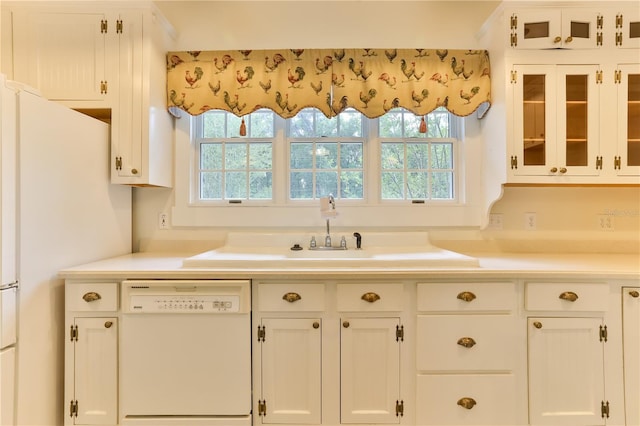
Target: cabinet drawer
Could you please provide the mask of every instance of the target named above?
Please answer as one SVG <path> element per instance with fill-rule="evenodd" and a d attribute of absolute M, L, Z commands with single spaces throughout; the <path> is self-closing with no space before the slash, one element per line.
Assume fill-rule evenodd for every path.
<path fill-rule="evenodd" d="M 337 305 L 338 311 L 354 311 L 358 312 L 383 311 L 402 311 L 403 285 L 398 283 L 390 283 L 388 284 L 338 284 L 337 289 Z"/>
<path fill-rule="evenodd" d="M 517 298 L 515 284 L 510 282 L 502 283 L 418 283 L 417 288 L 417 305 L 418 311 L 429 312 L 444 312 L 448 311 L 461 312 L 502 311 L 511 311 L 516 308 Z"/>
<path fill-rule="evenodd" d="M 609 285 L 604 283 L 542 283 L 528 282 L 525 288 L 525 307 L 527 310 L 540 311 L 565 311 L 569 312 L 584 311 L 607 311 L 609 302 Z"/>
<path fill-rule="evenodd" d="M 325 307 L 325 291 L 324 284 L 317 283 L 303 284 L 274 283 L 272 284 L 262 284 L 258 286 L 257 305 L 260 311 L 290 312 L 313 311 L 324 311 Z"/>
<path fill-rule="evenodd" d="M 517 397 L 520 393 L 516 387 L 516 382 L 513 375 L 509 374 L 499 375 L 419 375 L 417 379 L 416 407 L 416 424 L 423 425 L 511 425 L 520 424 L 517 417 Z"/>
<path fill-rule="evenodd" d="M 467 370 L 509 370 L 513 369 L 518 355 L 517 330 L 515 317 L 508 315 L 470 315 L 456 316 L 418 316 L 417 323 L 417 369 L 422 371 Z"/>
<path fill-rule="evenodd" d="M 101 311 L 116 311 L 118 308 L 118 283 L 80 283 L 66 284 L 65 289 L 66 297 L 66 309 L 70 311 L 90 312 Z"/>

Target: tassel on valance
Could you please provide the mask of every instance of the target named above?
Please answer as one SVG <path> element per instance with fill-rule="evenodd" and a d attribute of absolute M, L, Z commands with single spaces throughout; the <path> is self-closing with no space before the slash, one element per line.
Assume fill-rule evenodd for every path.
<path fill-rule="evenodd" d="M 458 116 L 466 116 L 481 108 L 485 112 L 491 101 L 490 66 L 488 52 L 483 50 L 373 49 L 284 49 L 280 50 L 250 50 L 169 52 L 167 56 L 167 92 L 169 109 L 179 108 L 195 116 L 211 109 L 223 110 L 242 116 L 261 108 L 267 108 L 284 118 L 294 117 L 302 108 L 315 107 L 328 117 L 333 117 L 350 106 L 370 118 L 379 117 L 391 109 L 401 107 L 423 116 L 441 106 Z"/>

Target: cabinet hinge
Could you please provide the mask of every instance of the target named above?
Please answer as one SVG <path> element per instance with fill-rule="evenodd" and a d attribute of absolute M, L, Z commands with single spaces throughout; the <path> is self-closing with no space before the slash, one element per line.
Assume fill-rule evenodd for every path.
<path fill-rule="evenodd" d="M 107 33 L 108 29 L 108 24 L 106 20 L 101 20 L 100 26 L 100 30 L 102 34 L 103 34 Z"/>
<path fill-rule="evenodd" d="M 598 29 L 603 29 L 603 16 L 598 14 L 596 22 L 597 28 Z"/>
<path fill-rule="evenodd" d="M 115 158 L 115 169 L 117 170 L 121 170 L 122 168 L 122 157 L 119 157 L 119 156 Z"/>
<path fill-rule="evenodd" d="M 615 24 L 617 29 L 622 28 L 623 24 L 623 15 L 621 14 L 617 14 Z"/>
<path fill-rule="evenodd" d="M 511 80 L 510 80 L 512 84 L 515 84 L 517 81 L 517 71 L 513 70 L 511 72 Z"/>
<path fill-rule="evenodd" d="M 512 32 L 510 36 L 510 46 L 513 47 L 517 47 L 517 34 L 516 32 Z"/>
<path fill-rule="evenodd" d="M 607 342 L 608 334 L 607 327 L 606 325 L 602 326 L 601 324 L 600 329 L 600 341 L 603 342 Z"/>
<path fill-rule="evenodd" d="M 116 23 L 116 33 L 118 34 L 122 34 L 123 30 L 123 21 L 121 20 L 117 20 Z"/>
<path fill-rule="evenodd" d="M 396 328 L 396 341 L 399 342 L 404 341 L 404 329 L 403 325 L 397 325 Z"/>
<path fill-rule="evenodd" d="M 258 340 L 258 342 L 265 342 L 266 330 L 265 326 L 258 326 L 257 334 Z"/>
<path fill-rule="evenodd" d="M 622 80 L 622 71 L 620 70 L 616 70 L 614 73 L 614 83 L 616 84 L 620 84 Z"/>
<path fill-rule="evenodd" d="M 518 168 L 517 161 L 517 156 L 511 156 L 510 164 L 511 168 L 512 169 L 516 169 Z"/>
<path fill-rule="evenodd" d="M 396 403 L 396 416 L 398 417 L 402 417 L 404 414 L 404 401 L 402 400 L 397 400 Z"/>
<path fill-rule="evenodd" d="M 77 417 L 78 413 L 78 401 L 76 400 L 71 400 L 70 403 L 70 409 L 69 414 L 70 412 L 70 417 Z"/>
<path fill-rule="evenodd" d="M 615 45 L 618 46 L 622 46 L 622 41 L 623 37 L 622 32 L 617 32 L 615 38 Z"/>
<path fill-rule="evenodd" d="M 100 93 L 103 94 L 107 94 L 108 90 L 108 85 L 107 81 L 104 81 L 104 80 L 100 82 Z"/>
<path fill-rule="evenodd" d="M 517 17 L 516 15 L 512 15 L 510 19 L 510 29 L 512 30 L 516 30 L 517 28 Z"/>
<path fill-rule="evenodd" d="M 609 418 L 610 410 L 609 401 L 602 401 L 601 404 L 601 417 L 604 418 Z"/>
<path fill-rule="evenodd" d="M 621 157 L 619 156 L 615 156 L 614 159 L 614 170 L 620 170 L 621 168 Z"/>
<path fill-rule="evenodd" d="M 71 325 L 70 328 L 70 340 L 71 342 L 78 341 L 78 329 L 77 325 Z"/>
<path fill-rule="evenodd" d="M 596 37 L 596 45 L 598 46 L 602 46 L 603 44 L 603 33 L 601 32 L 597 32 Z"/>
<path fill-rule="evenodd" d="M 267 413 L 266 408 L 266 400 L 258 400 L 258 415 L 261 416 L 266 416 Z"/>
<path fill-rule="evenodd" d="M 603 163 L 603 159 L 602 156 L 596 156 L 596 169 L 602 170 Z"/>
<path fill-rule="evenodd" d="M 601 84 L 603 81 L 603 72 L 602 70 L 598 70 L 597 72 L 596 70 L 596 82 L 597 84 Z"/>

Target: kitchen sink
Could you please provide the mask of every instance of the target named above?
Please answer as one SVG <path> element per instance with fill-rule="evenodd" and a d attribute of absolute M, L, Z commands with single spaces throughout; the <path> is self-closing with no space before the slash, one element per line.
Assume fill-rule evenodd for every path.
<path fill-rule="evenodd" d="M 308 248 L 312 234 L 276 233 L 230 233 L 224 246 L 184 259 L 182 267 L 191 268 L 287 269 L 294 268 L 322 268 L 326 269 L 345 268 L 430 268 L 479 267 L 478 259 L 437 247 L 429 243 L 428 232 L 418 232 L 362 233 L 362 249 L 355 249 L 355 239 L 347 237 L 347 249 L 327 249 L 323 247 L 313 250 Z M 334 241 L 340 241 L 341 235 L 332 236 Z M 323 241 L 323 236 L 315 235 L 317 241 Z"/>

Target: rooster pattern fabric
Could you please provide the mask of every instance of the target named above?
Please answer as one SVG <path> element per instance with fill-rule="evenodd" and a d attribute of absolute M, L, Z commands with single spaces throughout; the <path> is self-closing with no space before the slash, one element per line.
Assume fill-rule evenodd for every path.
<path fill-rule="evenodd" d="M 195 116 L 211 109 L 223 110 L 242 116 L 258 109 L 267 108 L 284 118 L 294 117 L 302 108 L 315 107 L 331 118 L 350 106 L 370 118 L 376 118 L 395 108 L 404 108 L 418 115 L 424 115 L 441 106 L 458 116 L 467 116 L 479 109 L 484 114 L 491 104 L 490 64 L 488 52 L 484 50 L 408 49 L 285 49 L 277 50 L 192 51 L 167 53 L 167 105 L 170 110 L 177 108 Z"/>

